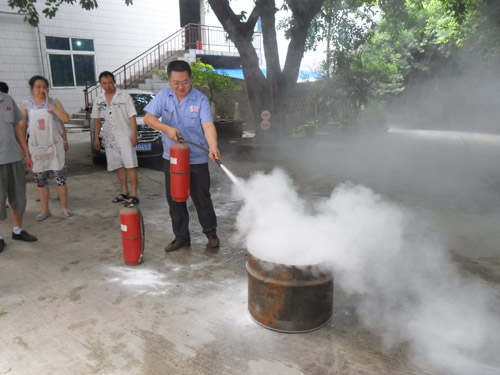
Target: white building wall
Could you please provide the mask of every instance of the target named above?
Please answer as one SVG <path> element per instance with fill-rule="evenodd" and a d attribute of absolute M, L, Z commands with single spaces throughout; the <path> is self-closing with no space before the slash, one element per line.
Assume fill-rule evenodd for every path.
<path fill-rule="evenodd" d="M 13 96 L 19 104 L 21 98 L 29 97 L 28 81 L 29 77 L 42 72 L 41 58 L 38 43 L 37 29 L 33 28 L 23 21 L 23 16 L 19 15 L 0 12 L 0 81 L 6 82 L 9 86 L 9 94 Z"/>
<path fill-rule="evenodd" d="M 136 0 L 132 6 L 126 6 L 124 0 L 99 0 L 97 9 L 85 11 L 78 4 L 72 5 L 62 4 L 55 18 L 51 19 L 45 18 L 41 12 L 43 2 L 35 3 L 40 13 L 39 33 L 42 50 L 40 51 L 37 28 L 33 28 L 23 21 L 23 17 L 12 13 L 12 9 L 4 4 L 0 4 L 0 81 L 5 81 L 11 88 L 10 93 L 18 103 L 30 94 L 27 81 L 33 74 L 41 74 L 49 79 L 50 73 L 48 58 L 45 43 L 45 36 L 91 39 L 94 40 L 96 76 L 103 70 L 113 71 L 119 67 L 170 35 L 180 28 L 178 0 Z M 69 113 L 74 113 L 84 107 L 83 87 L 79 86 L 72 88 L 51 88 L 51 96 L 58 98 Z"/>

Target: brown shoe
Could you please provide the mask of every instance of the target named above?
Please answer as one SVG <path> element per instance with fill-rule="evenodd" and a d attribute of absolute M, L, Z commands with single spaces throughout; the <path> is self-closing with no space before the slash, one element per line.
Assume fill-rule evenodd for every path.
<path fill-rule="evenodd" d="M 220 242 L 217 236 L 215 235 L 209 235 L 208 238 L 208 242 L 207 246 L 211 248 L 217 248 L 220 246 Z"/>
<path fill-rule="evenodd" d="M 184 247 L 189 247 L 190 245 L 189 243 L 185 243 L 178 240 L 175 240 L 165 247 L 165 251 L 167 252 L 171 252 L 176 251 Z"/>

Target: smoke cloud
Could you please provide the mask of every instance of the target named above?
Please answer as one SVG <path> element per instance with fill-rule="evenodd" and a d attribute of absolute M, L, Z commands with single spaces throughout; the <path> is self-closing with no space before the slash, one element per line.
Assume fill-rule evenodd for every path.
<path fill-rule="evenodd" d="M 432 227 L 432 223 L 420 222 L 416 216 L 365 187 L 348 183 L 340 184 L 329 196 L 312 203 L 300 197 L 289 176 L 281 169 L 275 169 L 269 174 L 257 173 L 247 181 L 239 181 L 234 193 L 244 200 L 237 219 L 237 235 L 251 254 L 266 261 L 295 266 L 322 264 L 331 269 L 337 286 L 355 299 L 357 313 L 363 324 L 381 337 L 386 346 L 408 344 L 414 360 L 421 364 L 431 363 L 434 368 L 454 374 L 500 374 L 500 361 L 495 359 L 500 351 L 500 328 L 498 296 L 491 285 L 460 270 Z"/>

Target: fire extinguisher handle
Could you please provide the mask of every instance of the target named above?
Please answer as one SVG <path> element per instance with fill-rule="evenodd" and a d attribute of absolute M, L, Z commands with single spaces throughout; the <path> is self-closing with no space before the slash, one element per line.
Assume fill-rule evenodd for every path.
<path fill-rule="evenodd" d="M 210 154 L 210 151 L 204 147 L 196 143 L 186 140 L 178 133 L 177 134 L 177 138 L 180 143 L 185 143 L 190 144 L 202 150 L 208 154 Z M 220 166 L 222 165 L 222 162 L 219 160 L 221 159 L 215 159 L 214 157 L 215 162 Z"/>

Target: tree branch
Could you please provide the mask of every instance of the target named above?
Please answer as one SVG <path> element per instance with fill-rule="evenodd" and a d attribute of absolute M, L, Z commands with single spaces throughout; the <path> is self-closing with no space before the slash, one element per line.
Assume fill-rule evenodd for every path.
<path fill-rule="evenodd" d="M 291 84 L 292 82 L 296 82 L 300 67 L 300 63 L 302 59 L 305 47 L 305 43 L 311 22 L 320 10 L 322 5 L 325 0 L 310 0 L 306 1 L 300 0 L 288 0 L 287 3 L 293 15 L 294 22 L 289 32 L 290 38 L 283 74 L 287 77 L 287 84 Z"/>

